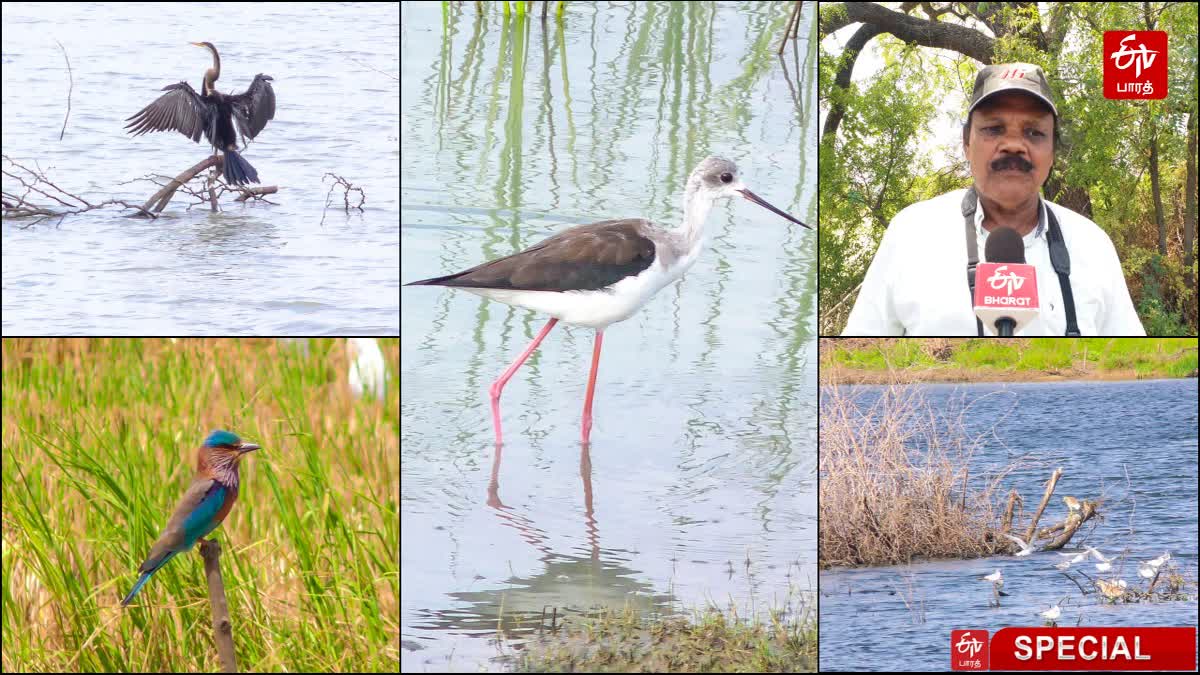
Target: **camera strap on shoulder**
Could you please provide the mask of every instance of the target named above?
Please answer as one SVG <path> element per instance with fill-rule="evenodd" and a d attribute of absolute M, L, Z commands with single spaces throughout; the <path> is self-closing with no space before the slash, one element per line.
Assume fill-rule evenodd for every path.
<path fill-rule="evenodd" d="M 974 307 L 974 300 L 976 276 L 976 270 L 979 260 L 978 251 L 977 234 L 974 221 L 974 217 L 977 206 L 977 195 L 973 184 L 967 191 L 961 203 L 961 210 L 964 220 L 967 249 L 967 275 L 971 306 Z M 981 320 L 977 316 L 977 336 L 983 336 L 983 328 Z"/>
<path fill-rule="evenodd" d="M 1069 278 L 1070 270 L 1070 257 L 1057 218 L 1051 208 L 1046 203 L 1047 223 L 1048 227 L 1047 240 L 1052 265 L 1060 283 L 1066 317 L 1066 336 L 1081 336 L 1077 323 L 1074 300 Z M 961 203 L 961 212 L 963 216 L 967 248 L 967 275 L 970 298 L 973 307 L 976 277 L 976 269 L 979 262 L 977 234 L 974 218 L 978 201 L 976 190 L 973 186 L 968 189 Z M 977 335 L 983 336 L 983 324 L 977 317 Z"/>
<path fill-rule="evenodd" d="M 1066 336 L 1077 337 L 1081 335 L 1077 322 L 1074 299 L 1069 277 L 1070 271 L 1070 258 L 1058 220 L 1048 203 L 1045 206 L 1047 213 L 1048 229 L 1047 239 L 1052 265 L 1059 279 L 1066 318 Z"/>

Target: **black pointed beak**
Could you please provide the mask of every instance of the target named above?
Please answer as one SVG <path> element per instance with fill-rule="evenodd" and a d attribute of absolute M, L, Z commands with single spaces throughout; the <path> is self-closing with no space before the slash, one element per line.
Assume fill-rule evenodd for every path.
<path fill-rule="evenodd" d="M 260 449 L 260 446 L 256 444 L 245 442 L 239 444 L 238 448 L 241 453 L 245 454 L 245 453 Z"/>
<path fill-rule="evenodd" d="M 757 204 L 793 222 L 811 230 L 812 227 L 804 223 L 787 213 L 775 207 L 748 189 L 745 188 L 738 190 L 747 200 Z"/>

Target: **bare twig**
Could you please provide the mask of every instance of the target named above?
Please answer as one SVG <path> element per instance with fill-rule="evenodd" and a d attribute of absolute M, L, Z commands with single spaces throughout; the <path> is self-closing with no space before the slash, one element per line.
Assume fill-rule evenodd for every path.
<path fill-rule="evenodd" d="M 64 120 L 62 130 L 60 130 L 60 142 L 63 138 L 65 133 L 65 129 L 71 110 L 71 97 L 73 90 L 73 71 L 70 64 L 69 57 L 61 43 L 56 40 L 63 52 L 66 62 L 68 70 L 70 85 L 68 93 L 67 110 Z"/>
<path fill-rule="evenodd" d="M 323 210 L 321 223 L 323 226 L 325 215 L 325 211 L 327 211 L 331 201 L 333 191 L 338 185 L 342 185 L 344 189 L 343 194 L 344 210 L 348 212 L 352 208 L 356 208 L 363 212 L 362 206 L 365 202 L 365 194 L 362 189 L 351 185 L 348 181 L 341 177 L 327 172 L 324 177 L 332 178 L 334 181 L 327 195 L 325 210 Z M 352 191 L 358 192 L 360 196 L 358 203 L 353 205 L 349 201 L 348 195 Z"/>
<path fill-rule="evenodd" d="M 42 222 L 48 218 L 55 217 L 63 218 L 114 204 L 141 211 L 142 207 L 117 199 L 106 200 L 98 203 L 91 203 L 82 197 L 69 192 L 51 181 L 40 168 L 32 169 L 4 155 L 3 160 L 21 171 L 3 170 L 3 175 L 19 184 L 25 189 L 20 196 L 6 187 L 3 192 L 3 218 L 20 218 L 37 217 L 34 221 L 21 225 L 21 229 L 27 229 Z M 57 210 L 34 203 L 29 199 L 32 194 L 39 195 L 58 204 L 65 208 Z"/>
<path fill-rule="evenodd" d="M 161 188 L 144 203 L 140 205 L 116 198 L 94 203 L 61 187 L 49 179 L 41 167 L 31 168 L 2 155 L 3 161 L 18 170 L 6 168 L 1 173 L 5 178 L 21 188 L 19 193 L 9 183 L 4 186 L 2 194 L 2 214 L 5 219 L 37 218 L 31 222 L 20 225 L 21 229 L 27 229 L 53 217 L 63 218 L 112 205 L 119 205 L 134 211 L 130 216 L 156 218 L 178 191 L 187 194 L 196 200 L 189 207 L 209 202 L 216 211 L 218 196 L 226 191 L 239 193 L 238 202 L 253 198 L 265 201 L 263 195 L 277 193 L 278 187 L 233 188 L 218 180 L 220 174 L 216 172 L 206 188 L 194 189 L 188 183 L 206 168 L 220 169 L 221 156 L 211 156 L 173 178 L 162 176 L 147 176 L 142 178 L 160 184 Z M 39 204 L 33 200 L 39 197 L 54 203 L 58 207 Z"/>
<path fill-rule="evenodd" d="M 278 186 L 265 186 L 254 188 L 227 185 L 220 180 L 223 155 L 211 155 L 201 162 L 193 166 L 162 184 L 162 188 L 149 198 L 142 207 L 145 212 L 161 213 L 177 191 L 192 196 L 194 200 L 187 208 L 207 203 L 212 211 L 217 212 L 219 205 L 219 197 L 226 192 L 238 192 L 237 201 L 245 201 L 251 198 L 261 199 L 261 195 L 272 194 L 278 191 Z M 211 176 L 205 180 L 203 186 L 198 189 L 191 187 L 190 182 L 209 167 L 214 168 Z"/>

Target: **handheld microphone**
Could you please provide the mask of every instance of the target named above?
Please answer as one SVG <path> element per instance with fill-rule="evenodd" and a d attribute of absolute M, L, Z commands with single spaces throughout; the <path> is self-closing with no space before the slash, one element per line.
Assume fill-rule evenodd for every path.
<path fill-rule="evenodd" d="M 1035 266 L 1025 264 L 1024 245 L 1021 235 L 1011 228 L 999 227 L 989 233 L 985 246 L 985 256 L 987 261 L 977 266 L 974 306 L 975 315 L 985 324 L 994 326 L 998 336 L 1009 337 L 1033 320 L 1038 315 L 1039 309 Z"/>

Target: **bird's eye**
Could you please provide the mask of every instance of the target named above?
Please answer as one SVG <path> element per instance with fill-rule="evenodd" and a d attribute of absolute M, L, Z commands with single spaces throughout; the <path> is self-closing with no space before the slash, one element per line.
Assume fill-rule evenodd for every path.
<path fill-rule="evenodd" d="M 722 182 L 727 184 L 733 182 L 733 175 L 729 172 L 725 172 L 720 175 L 720 179 Z"/>

